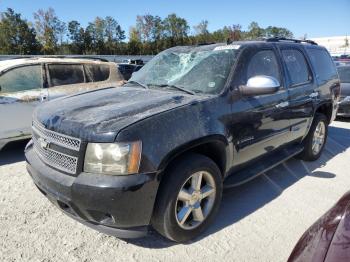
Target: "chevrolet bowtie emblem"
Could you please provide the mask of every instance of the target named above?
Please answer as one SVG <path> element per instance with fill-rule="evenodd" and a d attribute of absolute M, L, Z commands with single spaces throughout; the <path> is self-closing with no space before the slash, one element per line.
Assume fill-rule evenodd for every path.
<path fill-rule="evenodd" d="M 39 138 L 38 140 L 39 144 L 42 149 L 46 149 L 49 148 L 49 142 L 48 142 L 44 139 L 43 138 Z"/>

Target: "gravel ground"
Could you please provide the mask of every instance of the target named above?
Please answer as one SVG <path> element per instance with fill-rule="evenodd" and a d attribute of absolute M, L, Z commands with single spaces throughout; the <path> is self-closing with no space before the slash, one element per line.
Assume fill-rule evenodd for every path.
<path fill-rule="evenodd" d="M 26 171 L 22 153 L 24 144 L 18 143 L 4 149 L 0 154 L 0 261 L 166 261 L 199 261 L 203 260 L 218 261 L 286 261 L 293 247 L 301 235 L 315 220 L 329 209 L 350 187 L 350 149 L 350 122 L 338 121 L 332 124 L 329 131 L 330 136 L 323 154 L 319 160 L 311 163 L 292 159 L 250 182 L 237 188 L 225 192 L 220 212 L 214 224 L 198 239 L 186 245 L 172 243 L 156 234 L 129 242 L 99 233 L 82 225 L 67 217 L 51 204 L 35 187 Z"/>

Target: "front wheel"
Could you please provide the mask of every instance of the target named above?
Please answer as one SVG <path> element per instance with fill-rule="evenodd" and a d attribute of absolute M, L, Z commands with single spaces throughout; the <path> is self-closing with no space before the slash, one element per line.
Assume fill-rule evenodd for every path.
<path fill-rule="evenodd" d="M 222 194 L 222 183 L 221 172 L 215 163 L 210 159 L 204 156 L 195 154 L 191 154 L 181 159 L 172 165 L 161 184 L 152 220 L 152 226 L 162 235 L 176 242 L 185 242 L 196 237 L 208 227 L 217 213 L 220 205 Z"/>
<path fill-rule="evenodd" d="M 305 139 L 303 143 L 304 143 L 304 149 L 300 155 L 298 156 L 302 159 L 308 161 L 312 161 L 317 160 L 320 156 L 322 152 L 326 142 L 328 134 L 328 122 L 326 116 L 322 114 L 316 113 L 314 120 L 308 134 Z"/>

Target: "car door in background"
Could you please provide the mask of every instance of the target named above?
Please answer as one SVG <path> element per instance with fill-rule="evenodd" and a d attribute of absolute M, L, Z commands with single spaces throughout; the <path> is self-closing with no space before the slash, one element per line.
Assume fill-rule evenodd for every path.
<path fill-rule="evenodd" d="M 287 76 L 287 83 L 289 98 L 288 117 L 290 118 L 291 128 L 291 139 L 294 140 L 303 137 L 307 132 L 309 126 L 312 120 L 314 109 L 314 103 L 318 96 L 317 86 L 309 64 L 304 54 L 302 49 L 295 47 L 289 47 L 281 49 L 281 55 Z"/>
<path fill-rule="evenodd" d="M 4 72 L 0 76 L 0 135 L 0 139 L 3 139 L 17 137 L 29 136 L 31 132 L 31 128 L 32 114 L 35 107 L 47 96 L 46 91 L 43 87 L 43 83 L 42 64 L 36 64 L 34 65 L 27 65 L 14 68 Z"/>
<path fill-rule="evenodd" d="M 95 64 L 91 63 L 81 64 L 76 64 L 54 63 L 52 64 L 47 64 L 47 73 L 49 89 L 49 99 L 51 100 L 60 97 L 76 93 L 82 92 L 107 86 L 107 82 L 104 86 L 103 82 L 109 79 L 110 73 L 110 67 L 107 65 Z"/>

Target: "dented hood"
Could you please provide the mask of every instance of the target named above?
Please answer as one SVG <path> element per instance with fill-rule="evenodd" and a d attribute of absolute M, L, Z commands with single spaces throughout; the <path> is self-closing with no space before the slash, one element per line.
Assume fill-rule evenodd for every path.
<path fill-rule="evenodd" d="M 129 125 L 151 116 L 189 103 L 198 99 L 198 96 L 183 94 L 178 92 L 152 89 L 146 89 L 135 87 L 124 87 L 120 88 L 109 88 L 75 95 L 56 100 L 43 104 L 37 108 L 34 114 L 34 118 L 48 129 L 60 133 L 75 137 L 78 137 L 85 141 L 96 142 L 112 142 L 119 131 Z"/>

